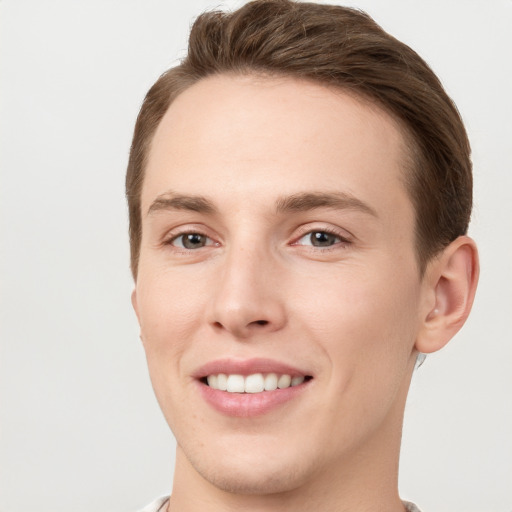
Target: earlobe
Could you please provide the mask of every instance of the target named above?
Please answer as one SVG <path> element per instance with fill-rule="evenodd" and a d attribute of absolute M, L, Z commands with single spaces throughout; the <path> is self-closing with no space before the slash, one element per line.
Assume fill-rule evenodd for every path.
<path fill-rule="evenodd" d="M 454 241 L 444 250 L 442 254 L 430 263 L 426 273 L 428 292 L 434 299 L 434 303 L 424 314 L 424 319 L 414 347 L 421 353 L 430 353 L 438 350 L 445 346 L 464 324 L 470 312 L 474 299 L 479 273 L 478 253 L 475 242 L 467 236 L 461 236 Z"/>

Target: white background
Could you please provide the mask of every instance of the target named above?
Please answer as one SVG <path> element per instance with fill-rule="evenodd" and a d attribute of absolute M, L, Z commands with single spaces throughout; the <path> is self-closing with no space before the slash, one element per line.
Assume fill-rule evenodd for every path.
<path fill-rule="evenodd" d="M 0 511 L 5 512 L 118 512 L 135 510 L 171 488 L 174 444 L 153 396 L 129 298 L 131 287 L 124 187 L 125 168 L 134 121 L 145 92 L 162 71 L 184 55 L 189 24 L 202 10 L 222 4 L 210 1 L 114 0 L 0 0 L 1 164 L 0 200 L 1 340 L 0 365 Z M 512 99 L 512 0 L 409 1 L 403 0 L 354 0 L 350 4 L 367 10 L 384 28 L 416 49 L 434 68 L 459 106 L 472 140 L 475 172 L 475 208 L 471 232 L 481 247 L 482 276 L 474 311 L 463 331 L 440 353 L 429 358 L 415 376 L 406 413 L 400 483 L 402 497 L 416 501 L 425 512 L 510 512 L 512 508 Z"/>

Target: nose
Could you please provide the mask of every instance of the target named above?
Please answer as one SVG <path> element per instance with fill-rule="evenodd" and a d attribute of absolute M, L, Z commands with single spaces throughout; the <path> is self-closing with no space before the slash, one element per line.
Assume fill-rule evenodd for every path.
<path fill-rule="evenodd" d="M 207 313 L 208 322 L 217 330 L 229 333 L 238 339 L 246 339 L 258 334 L 270 333 L 282 329 L 286 323 L 286 315 L 285 304 L 282 298 L 283 289 L 279 281 L 280 270 L 270 254 L 265 254 L 261 251 L 234 249 L 223 258 L 222 267 L 216 276 L 215 285 Z"/>

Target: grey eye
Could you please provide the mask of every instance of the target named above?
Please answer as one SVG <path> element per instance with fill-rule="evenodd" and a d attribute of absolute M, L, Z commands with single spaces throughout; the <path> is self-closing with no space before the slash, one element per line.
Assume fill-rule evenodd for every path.
<path fill-rule="evenodd" d="M 179 247 L 186 249 L 197 249 L 209 245 L 209 241 L 208 237 L 199 233 L 187 233 L 180 235 L 173 240 L 172 243 L 174 246 Z"/>
<path fill-rule="evenodd" d="M 304 236 L 299 240 L 299 244 L 304 245 L 310 245 L 316 247 L 328 247 L 340 242 L 341 241 L 340 237 L 334 234 L 323 231 L 312 231 Z"/>

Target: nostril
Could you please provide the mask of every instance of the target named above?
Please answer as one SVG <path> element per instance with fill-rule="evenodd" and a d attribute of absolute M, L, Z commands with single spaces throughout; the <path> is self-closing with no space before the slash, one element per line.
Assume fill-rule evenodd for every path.
<path fill-rule="evenodd" d="M 267 325 L 268 323 L 268 321 L 264 320 L 259 320 L 254 322 L 255 323 L 258 325 Z"/>

